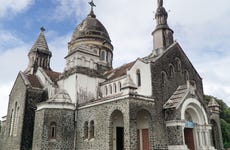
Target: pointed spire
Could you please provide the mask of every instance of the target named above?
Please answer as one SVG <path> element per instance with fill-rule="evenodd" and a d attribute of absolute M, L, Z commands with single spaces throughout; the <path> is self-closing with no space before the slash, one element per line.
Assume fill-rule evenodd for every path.
<path fill-rule="evenodd" d="M 93 7 L 96 7 L 95 2 L 94 4 L 93 0 L 90 1 L 92 2 L 88 2 L 91 7 L 91 10 L 88 16 L 94 18 L 96 18 L 96 15 L 94 14 Z"/>
<path fill-rule="evenodd" d="M 43 27 L 40 28 L 40 33 L 36 41 L 32 47 L 28 55 L 29 59 L 29 61 L 27 69 L 25 71 L 26 74 L 33 74 L 37 72 L 38 67 L 43 67 L 41 68 L 46 69 L 51 70 L 50 65 L 50 59 L 52 55 L 52 54 L 48 47 L 45 37 L 44 32 L 45 32 L 45 28 Z"/>
<path fill-rule="evenodd" d="M 35 51 L 40 50 L 45 51 L 49 51 L 49 50 L 46 40 L 44 33 L 45 32 L 45 28 L 43 27 L 40 28 L 40 33 L 36 41 L 31 49 L 31 51 Z"/>

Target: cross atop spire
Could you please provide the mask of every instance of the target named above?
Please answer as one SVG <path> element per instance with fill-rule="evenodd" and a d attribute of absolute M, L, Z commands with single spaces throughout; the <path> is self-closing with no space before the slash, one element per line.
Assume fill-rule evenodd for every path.
<path fill-rule="evenodd" d="M 44 32 L 45 30 L 45 28 L 43 26 L 40 28 L 41 32 Z"/>
<path fill-rule="evenodd" d="M 93 0 L 90 1 L 92 2 L 88 2 L 91 7 L 91 10 L 89 15 L 87 16 L 91 17 L 96 18 L 96 15 L 94 14 L 93 7 L 96 7 L 95 2 L 94 4 Z"/>

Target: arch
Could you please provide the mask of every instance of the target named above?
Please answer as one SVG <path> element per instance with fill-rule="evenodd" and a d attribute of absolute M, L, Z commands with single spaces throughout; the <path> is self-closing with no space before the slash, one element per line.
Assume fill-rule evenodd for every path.
<path fill-rule="evenodd" d="M 109 139 L 109 145 L 110 145 L 109 149 L 111 150 L 118 149 L 118 145 L 120 150 L 121 149 L 125 148 L 124 147 L 124 118 L 123 113 L 119 110 L 117 109 L 113 111 L 110 116 L 109 121 L 109 134 L 110 132 Z"/>
<path fill-rule="evenodd" d="M 174 72 L 174 67 L 171 63 L 169 66 L 169 76 L 170 78 L 174 78 L 174 74 L 175 70 Z"/>
<path fill-rule="evenodd" d="M 192 114 L 190 115 L 193 117 L 194 121 L 197 121 L 194 123 L 197 123 L 201 125 L 208 124 L 208 118 L 205 110 L 202 106 L 202 105 L 198 100 L 193 98 L 188 98 L 190 99 L 186 99 L 183 104 L 181 110 L 181 120 L 185 120 L 185 118 L 186 114 L 185 116 L 186 110 L 188 113 L 188 109 Z"/>
<path fill-rule="evenodd" d="M 121 91 L 121 89 L 122 85 L 120 81 L 119 80 L 118 85 L 119 91 Z"/>
<path fill-rule="evenodd" d="M 113 85 L 114 93 L 117 93 L 117 86 L 115 82 Z"/>
<path fill-rule="evenodd" d="M 112 89 L 112 85 L 109 85 L 109 94 L 112 94 L 113 93 Z"/>
<path fill-rule="evenodd" d="M 105 96 L 108 95 L 108 89 L 106 85 L 105 88 Z"/>
<path fill-rule="evenodd" d="M 189 78 L 189 74 L 188 70 L 185 70 L 184 73 L 184 80 L 187 81 L 188 81 L 190 77 Z"/>
<path fill-rule="evenodd" d="M 165 71 L 162 71 L 161 74 L 161 82 L 162 86 L 166 85 L 167 79 L 167 75 Z"/>
<path fill-rule="evenodd" d="M 13 135 L 16 136 L 17 136 L 17 132 L 18 128 L 17 127 L 19 119 L 19 107 L 17 103 L 16 102 L 15 109 L 15 119 L 14 124 Z"/>
<path fill-rule="evenodd" d="M 211 147 L 209 129 L 211 129 L 210 125 L 208 123 L 207 114 L 202 104 L 196 99 L 192 98 L 189 98 L 185 100 L 181 108 L 181 120 L 183 120 L 185 121 L 184 132 L 184 140 L 189 149 L 200 149 L 208 147 Z"/>
<path fill-rule="evenodd" d="M 10 125 L 9 132 L 9 136 L 11 136 L 13 132 L 13 128 L 14 114 L 14 109 L 12 109 L 10 119 Z"/>
<path fill-rule="evenodd" d="M 90 138 L 89 136 L 90 139 L 94 138 L 94 133 L 95 135 L 94 131 L 95 133 L 94 121 L 92 119 L 90 122 Z"/>
<path fill-rule="evenodd" d="M 136 115 L 137 133 L 137 145 L 138 149 L 149 150 L 150 150 L 151 145 L 152 145 L 150 140 L 152 135 L 151 120 L 152 122 L 151 115 L 148 111 L 144 109 L 140 109 L 137 113 Z"/>
<path fill-rule="evenodd" d="M 52 139 L 56 139 L 57 130 L 57 126 L 56 122 L 51 122 L 50 125 L 50 129 L 49 138 Z"/>
<path fill-rule="evenodd" d="M 138 88 L 140 85 L 141 87 L 141 74 L 140 69 L 137 69 L 136 72 L 136 76 L 137 82 L 136 80 Z"/>
<path fill-rule="evenodd" d="M 84 129 L 84 139 L 88 139 L 88 121 L 85 121 L 83 129 Z"/>
<path fill-rule="evenodd" d="M 103 50 L 101 50 L 100 56 L 100 60 L 104 61 L 105 59 L 105 51 Z"/>
<path fill-rule="evenodd" d="M 181 64 L 181 60 L 177 57 L 175 58 L 176 64 L 176 70 L 177 72 L 181 72 L 181 67 L 182 69 Z"/>

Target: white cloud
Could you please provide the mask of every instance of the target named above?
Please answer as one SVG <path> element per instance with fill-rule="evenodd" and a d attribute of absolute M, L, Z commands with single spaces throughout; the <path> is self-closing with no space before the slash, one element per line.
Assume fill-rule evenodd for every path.
<path fill-rule="evenodd" d="M 26 9 L 32 4 L 34 0 L 0 0 L 0 18 L 5 17 L 9 17 L 12 13 L 14 16 L 14 14 L 22 11 Z"/>

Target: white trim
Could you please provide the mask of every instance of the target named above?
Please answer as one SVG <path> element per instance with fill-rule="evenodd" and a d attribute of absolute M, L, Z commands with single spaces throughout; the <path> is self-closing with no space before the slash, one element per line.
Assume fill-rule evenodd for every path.
<path fill-rule="evenodd" d="M 168 148 L 170 150 L 189 150 L 187 146 L 188 145 L 169 145 Z"/>
<path fill-rule="evenodd" d="M 74 104 L 70 103 L 55 103 L 51 102 L 53 103 L 45 102 L 43 103 L 41 103 L 37 105 L 37 110 L 36 111 L 44 109 L 66 109 L 75 110 L 75 108 Z"/>
<path fill-rule="evenodd" d="M 82 109 L 91 107 L 104 104 L 116 101 L 127 98 L 140 98 L 140 100 L 143 100 L 152 102 L 156 101 L 154 99 L 145 97 L 138 96 L 134 97 L 130 97 L 129 95 L 125 95 L 120 97 L 119 97 L 108 100 L 105 100 L 101 101 L 91 104 L 85 105 L 87 106 L 82 106 L 78 108 L 79 110 Z"/>
<path fill-rule="evenodd" d="M 170 121 L 166 121 L 166 127 L 173 126 L 180 126 L 185 127 L 185 121 L 183 120 L 174 120 Z"/>
<path fill-rule="evenodd" d="M 201 103 L 196 99 L 192 98 L 189 98 L 185 100 L 182 106 L 181 111 L 181 120 L 185 120 L 185 113 L 186 109 L 191 108 L 195 109 L 196 111 L 197 109 L 198 108 L 201 110 L 201 111 L 204 118 L 204 122 L 205 120 L 204 124 L 208 124 L 207 114 L 206 113 Z M 196 107 L 197 105 L 197 108 L 191 105 L 191 104 L 195 104 Z M 198 115 L 199 118 L 202 116 Z M 199 110 L 198 111 L 199 113 Z"/>

